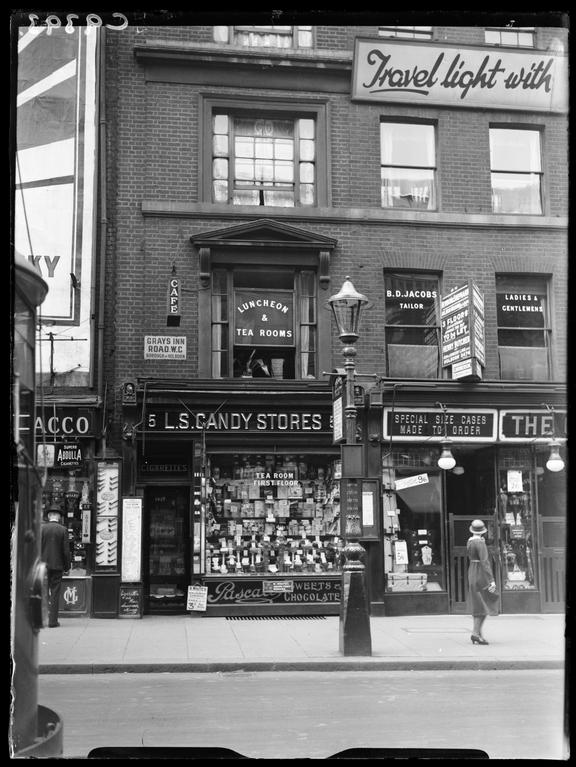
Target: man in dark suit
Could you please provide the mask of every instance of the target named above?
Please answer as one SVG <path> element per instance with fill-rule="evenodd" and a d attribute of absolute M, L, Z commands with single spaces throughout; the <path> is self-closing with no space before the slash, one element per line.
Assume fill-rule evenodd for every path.
<path fill-rule="evenodd" d="M 50 508 L 47 513 L 48 521 L 42 524 L 41 537 L 41 552 L 42 560 L 46 563 L 48 574 L 49 600 L 49 627 L 59 627 L 58 616 L 59 600 L 63 574 L 68 572 L 70 568 L 70 550 L 67 530 L 61 523 L 61 513 L 58 508 Z"/>

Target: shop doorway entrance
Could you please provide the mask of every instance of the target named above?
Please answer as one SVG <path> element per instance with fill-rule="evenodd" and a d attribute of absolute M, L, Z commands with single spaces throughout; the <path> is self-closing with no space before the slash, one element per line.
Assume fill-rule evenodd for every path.
<path fill-rule="evenodd" d="M 488 533 L 485 538 L 491 555 L 493 570 L 497 583 L 499 579 L 497 560 L 497 526 L 494 519 L 495 497 L 495 469 L 493 449 L 460 445 L 453 451 L 457 462 L 457 472 L 446 472 L 446 503 L 448 524 L 447 537 L 448 544 L 449 596 L 451 613 L 466 613 L 468 589 L 467 577 L 468 563 L 466 545 L 471 534 L 469 528 L 473 519 L 482 519 L 488 528 Z"/>
<path fill-rule="evenodd" d="M 184 613 L 186 609 L 187 590 L 189 567 L 190 537 L 189 527 L 190 487 L 155 486 L 147 488 L 145 496 L 144 553 L 145 611 L 149 613 Z"/>

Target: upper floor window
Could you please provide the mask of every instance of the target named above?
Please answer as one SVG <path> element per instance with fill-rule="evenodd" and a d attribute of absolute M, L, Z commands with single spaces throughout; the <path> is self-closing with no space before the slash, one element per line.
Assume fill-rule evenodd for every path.
<path fill-rule="evenodd" d="M 495 213 L 542 214 L 541 189 L 542 168 L 541 163 L 540 132 L 536 130 L 505 128 L 490 128 L 490 151 L 492 194 L 492 208 Z"/>
<path fill-rule="evenodd" d="M 429 124 L 381 122 L 381 196 L 382 206 L 386 208 L 407 208 L 429 210 L 436 209 L 435 177 L 436 173 L 435 146 L 435 127 Z"/>
<path fill-rule="evenodd" d="M 548 306 L 548 285 L 546 279 L 533 276 L 509 275 L 496 275 L 496 289 L 499 361 L 501 378 L 513 380 L 548 380 L 550 376 L 549 351 L 551 334 Z"/>
<path fill-rule="evenodd" d="M 378 27 L 378 36 L 402 38 L 423 39 L 432 39 L 432 26 L 387 26 L 385 27 Z"/>
<path fill-rule="evenodd" d="M 240 377 L 255 378 L 308 379 L 317 377 L 317 279 L 315 271 L 295 269 L 238 267 L 214 269 L 212 273 L 212 346 L 212 378 Z"/>
<path fill-rule="evenodd" d="M 440 331 L 439 316 L 439 276 L 429 274 L 385 273 L 385 329 L 387 374 L 392 377 L 419 378 L 438 378 L 440 367 L 439 342 Z"/>
<path fill-rule="evenodd" d="M 213 151 L 212 170 L 213 201 L 245 205 L 262 205 L 286 207 L 315 205 L 316 199 L 316 129 L 315 120 L 309 117 L 296 119 L 283 116 L 256 117 L 252 113 L 214 113 L 212 120 L 213 128 L 212 147 Z"/>
<path fill-rule="evenodd" d="M 493 45 L 524 47 L 534 47 L 534 37 L 535 33 L 533 28 L 526 27 L 522 28 L 489 28 L 485 29 L 485 43 Z"/>
<path fill-rule="evenodd" d="M 239 26 L 214 26 L 214 41 L 250 47 L 287 48 L 312 48 L 312 26 L 257 25 L 253 26 L 241 25 Z"/>

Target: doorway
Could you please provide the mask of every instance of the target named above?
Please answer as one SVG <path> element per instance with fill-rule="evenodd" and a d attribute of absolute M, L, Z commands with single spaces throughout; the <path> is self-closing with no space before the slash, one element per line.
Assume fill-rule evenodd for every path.
<path fill-rule="evenodd" d="M 145 611 L 149 613 L 182 613 L 186 612 L 187 586 L 189 582 L 190 534 L 189 529 L 190 487 L 174 487 L 158 486 L 147 488 L 145 496 L 144 553 Z"/>
<path fill-rule="evenodd" d="M 453 450 L 459 470 L 446 472 L 446 504 L 448 524 L 447 536 L 448 544 L 448 580 L 450 612 L 457 614 L 467 613 L 468 580 L 467 576 L 468 564 L 466 545 L 471 534 L 469 528 L 472 521 L 476 519 L 482 519 L 489 530 L 485 538 L 491 557 L 491 563 L 497 583 L 499 579 L 497 552 L 497 525 L 495 517 L 495 457 L 493 448 L 459 446 Z"/>

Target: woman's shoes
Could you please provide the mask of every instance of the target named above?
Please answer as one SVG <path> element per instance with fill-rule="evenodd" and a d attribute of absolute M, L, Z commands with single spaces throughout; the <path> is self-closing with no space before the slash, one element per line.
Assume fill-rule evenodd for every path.
<path fill-rule="evenodd" d="M 477 635 L 472 634 L 471 636 L 471 640 L 473 644 L 487 645 L 489 644 L 484 638 Z"/>

